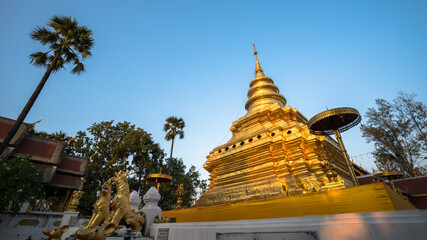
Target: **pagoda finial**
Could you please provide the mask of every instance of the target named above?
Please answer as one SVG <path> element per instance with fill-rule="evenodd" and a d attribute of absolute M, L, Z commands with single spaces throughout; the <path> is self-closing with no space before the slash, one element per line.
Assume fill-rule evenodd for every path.
<path fill-rule="evenodd" d="M 253 44 L 254 48 L 254 54 L 256 58 L 256 63 L 255 76 L 256 78 L 259 77 L 265 76 L 258 60 L 257 55 L 257 51 L 255 45 L 256 44 Z"/>

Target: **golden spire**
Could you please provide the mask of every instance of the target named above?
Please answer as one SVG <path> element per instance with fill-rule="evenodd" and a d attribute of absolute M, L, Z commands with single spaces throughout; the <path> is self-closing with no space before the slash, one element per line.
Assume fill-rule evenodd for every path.
<path fill-rule="evenodd" d="M 256 58 L 256 63 L 255 76 L 256 78 L 259 77 L 265 76 L 258 60 L 257 55 L 257 51 L 255 45 L 256 44 L 253 44 L 254 48 L 254 54 Z"/>
<path fill-rule="evenodd" d="M 253 112 L 262 109 L 267 106 L 275 103 L 279 104 L 280 107 L 284 107 L 286 104 L 286 100 L 284 96 L 280 94 L 277 86 L 276 86 L 271 78 L 265 76 L 257 58 L 257 52 L 254 44 L 253 43 L 254 49 L 254 54 L 256 58 L 256 63 L 255 78 L 251 81 L 250 86 L 248 93 L 248 99 L 245 105 L 245 109 L 249 112 Z"/>

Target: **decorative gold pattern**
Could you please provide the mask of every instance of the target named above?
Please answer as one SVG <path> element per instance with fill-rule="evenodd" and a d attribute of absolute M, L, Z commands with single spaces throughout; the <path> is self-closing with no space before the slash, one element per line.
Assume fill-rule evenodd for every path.
<path fill-rule="evenodd" d="M 35 226 L 39 224 L 39 221 L 38 220 L 30 219 L 24 219 L 18 222 L 19 225 L 22 225 Z"/>

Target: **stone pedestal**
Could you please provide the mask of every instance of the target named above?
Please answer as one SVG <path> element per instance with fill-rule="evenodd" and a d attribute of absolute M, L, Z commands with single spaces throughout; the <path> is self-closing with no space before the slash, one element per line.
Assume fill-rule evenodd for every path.
<path fill-rule="evenodd" d="M 160 219 L 162 216 L 162 211 L 160 207 L 158 205 L 158 201 L 159 203 L 161 197 L 156 188 L 155 187 L 151 187 L 143 197 L 143 200 L 145 204 L 143 208 L 142 209 L 145 215 L 146 227 L 145 226 L 144 236 L 147 236 L 150 230 L 150 226 L 153 224 L 156 217 Z"/>

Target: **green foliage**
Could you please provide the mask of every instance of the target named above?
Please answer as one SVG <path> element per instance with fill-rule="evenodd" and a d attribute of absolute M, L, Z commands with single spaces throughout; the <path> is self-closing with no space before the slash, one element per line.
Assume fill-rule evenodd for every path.
<path fill-rule="evenodd" d="M 426 168 L 424 164 L 427 157 L 427 148 L 426 133 L 427 107 L 423 103 L 415 101 L 415 94 L 410 95 L 403 93 L 399 93 L 399 96 L 391 103 L 383 99 L 376 99 L 377 109 L 369 108 L 366 114 L 367 122 L 361 125 L 361 131 L 368 142 L 373 142 L 375 146 L 374 155 L 376 164 L 379 170 L 384 171 L 390 171 L 395 170 L 403 172 L 407 176 L 417 176 L 426 174 Z"/>
<path fill-rule="evenodd" d="M 172 184 L 163 184 L 160 190 L 162 196 L 162 200 L 159 204 L 163 210 L 172 209 L 176 203 L 177 200 L 175 192 L 180 184 L 184 185 L 185 193 L 183 197 L 183 207 L 189 207 L 193 203 L 197 195 L 197 189 L 201 188 L 206 190 L 206 181 L 199 181 L 200 175 L 192 165 L 186 172 L 186 167 L 181 159 L 177 159 L 173 158 L 171 162 L 165 163 L 165 154 L 158 144 L 154 142 L 150 134 L 128 122 L 119 122 L 115 124 L 114 121 L 103 121 L 105 122 L 95 123 L 85 131 L 79 131 L 74 138 L 66 148 L 67 153 L 72 155 L 81 156 L 89 158 L 88 173 L 84 181 L 83 191 L 85 192 L 80 202 L 79 210 L 85 214 L 90 215 L 97 198 L 96 194 L 103 182 L 113 176 L 116 171 L 129 169 L 130 172 L 128 180 L 131 191 L 135 190 L 140 192 L 141 199 L 151 186 L 156 185 L 147 181 L 147 176 L 153 173 L 166 172 L 172 176 L 173 180 Z M 61 131 L 51 134 L 41 132 L 33 131 L 32 134 L 43 136 L 47 138 L 62 141 L 69 141 L 71 138 Z"/>
<path fill-rule="evenodd" d="M 82 74 L 85 70 L 85 66 L 79 61 L 92 55 L 90 50 L 94 43 L 92 36 L 92 31 L 85 26 L 78 26 L 77 20 L 70 17 L 58 16 L 53 16 L 48 24 L 50 28 L 42 27 L 38 27 L 34 28 L 30 35 L 32 39 L 38 41 L 43 45 L 47 45 L 50 51 L 44 52 L 38 52 L 34 53 L 29 56 L 31 63 L 38 67 L 48 67 L 57 56 L 58 59 L 53 71 L 57 71 L 65 67 L 63 65 L 70 63 L 75 65 L 71 72 L 74 74 Z"/>
<path fill-rule="evenodd" d="M 159 203 L 160 208 L 163 210 L 168 210 L 173 209 L 177 201 L 176 191 L 179 185 L 183 183 L 184 190 L 184 194 L 182 198 L 183 203 L 181 207 L 189 207 L 193 204 L 195 199 L 197 195 L 197 189 L 200 187 L 201 181 L 199 180 L 200 176 L 199 172 L 197 172 L 195 167 L 191 166 L 187 171 L 182 159 L 173 158 L 170 162 L 168 161 L 167 169 L 171 171 L 167 174 L 171 175 L 173 180 L 171 184 L 167 183 L 161 185 L 159 192 L 162 197 L 161 201 Z"/>
<path fill-rule="evenodd" d="M 75 140 L 71 142 L 70 149 L 75 155 L 88 157 L 90 161 L 88 165 L 88 174 L 85 181 L 83 190 L 85 193 L 81 200 L 80 207 L 87 212 L 91 211 L 94 203 L 96 202 L 96 193 L 104 182 L 114 175 L 115 171 L 130 169 L 135 176 L 139 185 L 143 185 L 147 173 L 152 168 L 156 168 L 160 165 L 164 155 L 163 151 L 159 147 L 153 140 L 150 134 L 128 122 L 119 122 L 115 125 L 113 121 L 103 121 L 105 122 L 95 123 L 84 132 L 78 132 Z"/>
<path fill-rule="evenodd" d="M 24 157 L 18 157 L 10 158 L 0 163 L 0 211 L 6 211 L 9 205 L 9 211 L 15 213 L 19 211 L 23 203 L 29 202 L 32 207 L 36 202 L 36 200 L 44 198 L 44 190 L 42 184 L 42 174 L 31 164 L 29 155 Z"/>

